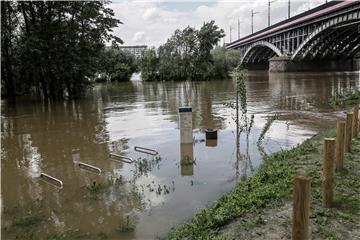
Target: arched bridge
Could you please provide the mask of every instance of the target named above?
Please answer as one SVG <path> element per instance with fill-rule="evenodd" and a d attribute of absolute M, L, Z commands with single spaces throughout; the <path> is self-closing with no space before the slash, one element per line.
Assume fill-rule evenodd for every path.
<path fill-rule="evenodd" d="M 278 23 L 267 28 L 233 42 L 226 45 L 227 48 L 238 49 L 242 57 L 242 64 L 256 64 L 267 63 L 271 58 L 283 64 L 284 60 L 287 64 L 291 62 L 310 62 L 313 60 L 352 59 L 359 58 L 360 46 L 360 1 L 347 0 L 345 1 L 333 1 Z"/>

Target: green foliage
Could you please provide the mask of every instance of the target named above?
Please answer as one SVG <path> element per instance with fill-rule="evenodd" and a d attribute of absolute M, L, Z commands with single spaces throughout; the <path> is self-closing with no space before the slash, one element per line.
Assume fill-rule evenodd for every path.
<path fill-rule="evenodd" d="M 145 175 L 145 176 L 155 168 L 159 168 L 161 160 L 162 160 L 160 156 L 154 156 L 152 159 L 140 158 L 137 159 L 134 163 L 135 168 L 134 173 L 134 177 L 137 178 L 141 176 Z"/>
<path fill-rule="evenodd" d="M 275 211 L 286 202 L 290 201 L 294 175 L 299 173 L 308 175 L 311 179 L 311 209 L 310 213 L 312 236 L 317 239 L 352 239 L 356 234 L 356 230 L 359 220 L 360 203 L 358 197 L 360 185 L 359 179 L 360 147 L 360 139 L 353 140 L 353 152 L 346 155 L 344 171 L 334 173 L 334 206 L 330 209 L 324 209 L 322 205 L 322 177 L 321 173 L 322 165 L 319 160 L 322 156 L 323 138 L 334 130 L 323 133 L 290 150 L 275 153 L 264 159 L 264 163 L 260 167 L 255 175 L 242 182 L 231 192 L 223 196 L 210 207 L 201 211 L 191 221 L 180 226 L 169 235 L 169 239 L 219 239 L 226 238 L 218 233 L 221 227 L 239 217 L 238 222 L 250 232 L 266 227 L 262 221 L 262 217 L 267 210 Z M 286 218 L 284 224 L 289 225 L 292 224 Z"/>
<path fill-rule="evenodd" d="M 99 71 L 104 74 L 106 79 L 112 81 L 129 81 L 133 73 L 137 71 L 137 65 L 135 57 L 129 52 L 113 46 L 105 49 L 100 56 L 99 63 Z"/>
<path fill-rule="evenodd" d="M 140 65 L 143 79 L 146 80 L 177 81 L 184 80 L 206 80 L 210 78 L 214 78 L 215 71 L 214 68 L 214 60 L 211 51 L 214 47 L 224 35 L 224 31 L 218 28 L 214 21 L 206 23 L 198 30 L 189 26 L 182 30 L 177 29 L 167 42 L 159 47 L 157 53 L 156 53 L 154 49 L 148 51 L 142 59 Z"/>
<path fill-rule="evenodd" d="M 225 79 L 229 78 L 229 75 L 234 68 L 240 64 L 241 59 L 240 55 L 238 51 L 233 49 L 227 49 L 224 47 L 219 47 L 219 46 L 214 48 L 211 52 L 213 59 L 212 77 L 216 79 Z"/>
<path fill-rule="evenodd" d="M 14 226 L 21 228 L 30 228 L 41 223 L 44 220 L 42 216 L 37 215 L 33 214 L 29 214 L 22 217 L 18 218 L 14 220 L 13 225 Z"/>
<path fill-rule="evenodd" d="M 182 225 L 169 235 L 169 239 L 217 239 L 218 229 L 235 218 L 240 216 L 246 213 L 259 211 L 274 204 L 283 198 L 289 195 L 291 190 L 291 185 L 293 181 L 293 168 L 296 156 L 312 153 L 316 150 L 316 146 L 309 141 L 307 141 L 292 150 L 283 151 L 273 154 L 264 160 L 264 162 L 258 170 L 256 174 L 242 182 L 230 193 L 223 196 L 218 200 L 209 208 L 203 210 L 194 217 L 191 222 Z"/>
<path fill-rule="evenodd" d="M 89 81 L 97 71 L 98 65 L 98 57 L 105 46 L 105 42 L 110 41 L 122 43 L 120 39 L 111 34 L 111 29 L 118 26 L 121 22 L 113 18 L 114 14 L 112 10 L 106 7 L 108 1 L 71 1 L 67 2 L 43 1 L 26 1 L 8 2 L 2 1 L 1 6 L 2 24 L 1 39 L 2 49 L 1 53 L 3 70 L 1 76 L 3 87 L 3 94 L 10 97 L 20 94 L 32 92 L 44 99 L 62 99 L 66 97 L 73 98 L 81 96 L 89 85 Z"/>
<path fill-rule="evenodd" d="M 101 198 L 102 194 L 108 192 L 111 187 L 116 186 L 122 185 L 124 183 L 121 175 L 119 178 L 113 177 L 112 176 L 105 181 L 95 182 L 97 181 L 92 182 L 92 184 L 89 184 L 85 186 L 85 197 L 91 199 L 96 200 Z"/>
<path fill-rule="evenodd" d="M 358 90 L 354 90 L 356 91 L 350 91 L 344 94 L 340 95 L 335 95 L 330 101 L 331 104 L 335 106 L 348 106 L 355 105 L 360 103 L 360 91 Z"/>
<path fill-rule="evenodd" d="M 239 66 L 232 71 L 232 77 L 233 79 L 236 83 L 236 88 L 237 94 L 239 97 L 242 114 L 245 115 L 247 112 L 247 102 L 246 83 L 247 75 L 248 75 L 247 71 Z"/>
<path fill-rule="evenodd" d="M 158 69 L 159 65 L 159 59 L 156 53 L 156 52 L 155 48 L 152 48 L 145 51 L 141 59 L 140 58 L 140 62 L 141 76 L 142 80 L 147 81 L 154 81 L 159 79 Z"/>

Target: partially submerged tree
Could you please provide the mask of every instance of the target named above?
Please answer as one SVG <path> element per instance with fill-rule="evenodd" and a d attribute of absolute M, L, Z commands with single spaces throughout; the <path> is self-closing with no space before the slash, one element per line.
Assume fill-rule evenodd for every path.
<path fill-rule="evenodd" d="M 157 53 L 154 51 L 147 53 L 142 60 L 141 66 L 141 70 L 144 80 L 153 80 L 157 79 L 167 81 L 196 80 L 205 80 L 213 78 L 213 74 L 214 60 L 211 51 L 224 35 L 224 31 L 217 26 L 214 21 L 206 23 L 198 30 L 189 26 L 182 30 L 177 29 L 167 42 L 159 47 Z"/>
<path fill-rule="evenodd" d="M 151 48 L 147 50 L 146 50 L 143 55 L 141 59 L 139 61 L 139 67 L 141 70 L 141 76 L 142 80 L 147 81 L 151 81 L 158 80 L 159 78 L 158 67 L 159 63 L 159 59 L 156 52 L 155 48 Z"/>
<path fill-rule="evenodd" d="M 128 51 L 117 48 L 113 46 L 105 49 L 101 54 L 100 57 L 98 69 L 100 73 L 102 73 L 106 76 L 106 80 L 113 81 L 129 81 L 133 73 L 137 71 L 137 65 L 135 57 Z"/>
<path fill-rule="evenodd" d="M 104 47 L 106 42 L 123 42 L 118 38 L 111 34 L 111 29 L 122 23 L 114 18 L 114 14 L 112 9 L 106 7 L 108 1 L 75 1 L 65 2 L 43 1 L 19 1 L 17 2 L 1 2 L 2 28 L 1 34 L 2 42 L 2 49 L 1 53 L 3 70 L 1 75 L 4 96 L 13 96 L 17 93 L 25 93 L 32 90 L 44 99 L 63 99 L 64 97 L 75 98 L 83 94 L 90 79 L 97 70 L 97 59 Z"/>

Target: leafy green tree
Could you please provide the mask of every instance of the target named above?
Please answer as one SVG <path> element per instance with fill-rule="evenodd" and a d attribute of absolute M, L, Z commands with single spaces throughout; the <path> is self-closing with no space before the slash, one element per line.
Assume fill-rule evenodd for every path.
<path fill-rule="evenodd" d="M 16 49 L 14 45 L 16 44 L 16 27 L 18 23 L 17 18 L 17 13 L 15 3 L 8 1 L 10 2 L 1 2 L 1 50 L 1 63 L 2 69 L 1 73 L 2 85 L 2 89 L 8 97 L 15 98 L 15 80 L 16 56 Z"/>
<path fill-rule="evenodd" d="M 98 57 L 105 46 L 105 42 L 123 42 L 119 38 L 111 34 L 113 28 L 122 23 L 115 18 L 112 9 L 106 7 L 108 1 L 71 1 L 67 2 L 41 1 L 19 1 L 17 2 L 1 2 L 2 12 L 2 51 L 2 57 L 9 60 L 3 67 L 12 71 L 7 71 L 2 74 L 2 83 L 5 88 L 5 94 L 9 96 L 26 89 L 28 91 L 33 90 L 44 99 L 62 99 L 66 97 L 73 98 L 81 96 L 85 91 L 89 81 L 97 71 Z M 13 84 L 15 91 L 11 90 Z"/>
<path fill-rule="evenodd" d="M 113 46 L 105 49 L 100 55 L 99 62 L 98 71 L 106 76 L 105 80 L 116 81 L 129 81 L 133 73 L 137 71 L 137 63 L 135 57 L 128 51 L 119 49 L 118 47 Z"/>
<path fill-rule="evenodd" d="M 147 50 L 146 50 L 143 55 L 139 62 L 139 66 L 142 71 L 142 75 L 141 76 L 142 80 L 147 81 L 151 81 L 158 80 L 159 78 L 158 70 L 159 60 L 155 48 L 151 48 Z"/>
<path fill-rule="evenodd" d="M 236 50 L 232 49 L 227 49 L 224 47 L 215 47 L 211 52 L 212 57 L 214 62 L 211 74 L 212 77 L 216 79 L 225 79 L 230 77 L 230 74 L 233 69 L 239 65 L 240 65 L 241 59 L 240 53 Z"/>
<path fill-rule="evenodd" d="M 197 34 L 199 45 L 196 61 L 197 76 L 195 77 L 202 79 L 202 80 L 206 79 L 211 78 L 211 70 L 213 66 L 213 59 L 211 53 L 210 53 L 214 46 L 219 42 L 221 38 L 225 36 L 224 31 L 217 26 L 213 20 L 209 22 L 204 24 L 201 28 Z"/>
<path fill-rule="evenodd" d="M 224 31 L 218 28 L 214 21 L 206 23 L 198 30 L 189 26 L 182 30 L 177 29 L 172 36 L 168 39 L 166 43 L 160 46 L 157 53 L 157 58 L 149 56 L 143 59 L 140 68 L 144 80 L 152 80 L 156 79 L 168 81 L 193 80 L 205 80 L 213 77 L 214 60 L 211 51 L 214 47 L 224 35 Z M 147 61 L 155 61 L 151 63 Z"/>

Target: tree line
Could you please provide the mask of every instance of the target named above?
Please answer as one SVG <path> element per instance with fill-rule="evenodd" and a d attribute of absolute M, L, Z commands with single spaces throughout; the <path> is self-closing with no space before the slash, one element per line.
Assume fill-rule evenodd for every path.
<path fill-rule="evenodd" d="M 235 50 L 227 50 L 223 47 L 215 47 L 224 35 L 224 31 L 217 26 L 214 21 L 206 22 L 199 30 L 189 26 L 182 30 L 177 29 L 167 41 L 157 49 L 151 48 L 145 51 L 141 59 L 137 59 L 129 52 L 121 50 L 120 46 L 123 42 L 120 38 L 112 34 L 112 29 L 123 23 L 115 18 L 113 10 L 107 7 L 110 1 L 1 1 L 1 65 L 1 95 L 13 99 L 16 95 L 33 94 L 44 100 L 59 100 L 67 98 L 77 98 L 82 96 L 93 81 L 128 81 L 134 72 L 141 71 L 142 79 L 146 81 L 159 80 L 165 81 L 223 79 L 229 77 L 229 73 L 240 61 L 240 55 Z"/>
<path fill-rule="evenodd" d="M 182 30 L 177 29 L 171 37 L 166 42 L 157 49 L 153 48 L 146 50 L 139 63 L 139 67 L 141 71 L 142 80 L 149 81 L 159 80 L 164 81 L 197 80 L 221 79 L 228 78 L 231 70 L 240 63 L 240 54 L 234 50 L 228 50 L 223 47 L 215 47 L 224 36 L 224 31 L 217 26 L 214 21 L 206 22 L 199 30 L 189 26 Z"/>
<path fill-rule="evenodd" d="M 81 96 L 85 91 L 95 73 L 99 71 L 100 56 L 104 54 L 105 42 L 111 42 L 115 45 L 121 44 L 122 40 L 112 34 L 112 28 L 116 27 L 122 22 L 114 18 L 113 10 L 107 7 L 108 1 L 15 1 L 1 1 L 1 23 L 2 27 L 1 36 L 1 59 L 2 69 L 1 73 L 2 95 L 13 97 L 18 94 L 33 93 L 44 99 L 52 99 L 75 98 Z"/>

